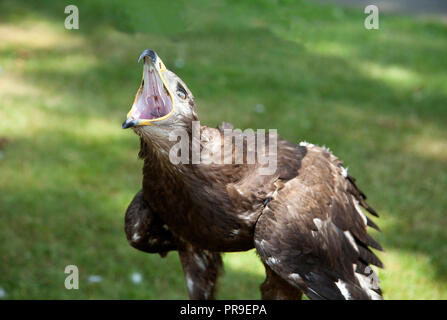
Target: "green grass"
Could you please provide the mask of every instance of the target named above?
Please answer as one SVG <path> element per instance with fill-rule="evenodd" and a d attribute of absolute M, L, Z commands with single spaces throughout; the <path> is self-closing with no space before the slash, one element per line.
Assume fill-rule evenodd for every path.
<path fill-rule="evenodd" d="M 141 66 L 135 62 L 142 49 L 154 48 L 167 66 L 183 78 L 195 95 L 202 123 L 213 126 L 225 119 L 240 128 L 277 128 L 283 137 L 296 142 L 304 140 L 330 147 L 346 164 L 381 216 L 377 221 L 384 232 L 376 235 L 387 251 L 380 255 L 387 268 L 379 271 L 386 299 L 447 299 L 447 196 L 447 30 L 446 26 L 436 22 L 381 14 L 380 31 L 368 31 L 363 28 L 364 12 L 295 1 L 171 1 L 161 2 L 73 1 L 80 9 L 80 30 L 64 30 L 64 2 L 3 0 L 0 5 L 0 136 L 9 139 L 0 158 L 0 285 L 11 299 L 147 299 L 187 299 L 186 288 L 177 255 L 171 252 L 166 259 L 140 252 L 128 246 L 123 230 L 123 217 L 127 205 L 140 186 L 142 162 L 137 160 L 138 140 L 133 133 L 120 128 L 140 81 Z M 258 287 L 264 277 L 262 266 L 252 252 L 225 255 L 226 272 L 220 283 L 219 299 L 259 299 Z M 67 264 L 76 264 L 80 271 L 80 290 L 64 289 L 64 269 Z M 137 285 L 129 281 L 133 271 L 143 274 L 143 282 Z M 88 283 L 87 277 L 97 273 L 104 278 L 101 283 Z M 256 104 L 265 105 L 265 113 L 256 113 Z M 179 57 L 186 62 L 182 68 L 174 66 Z"/>

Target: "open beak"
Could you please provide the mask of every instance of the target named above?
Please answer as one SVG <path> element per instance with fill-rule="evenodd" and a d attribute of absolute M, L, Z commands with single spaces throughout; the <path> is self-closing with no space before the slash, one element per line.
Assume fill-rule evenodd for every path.
<path fill-rule="evenodd" d="M 127 115 L 127 118 L 122 125 L 123 130 L 131 127 L 147 125 L 154 125 L 154 122 L 160 121 L 169 117 L 174 112 L 174 101 L 172 93 L 169 88 L 163 75 L 166 70 L 166 68 L 161 60 L 153 50 L 145 49 L 139 57 L 138 63 L 143 59 L 143 75 L 141 85 L 137 92 L 131 109 Z"/>

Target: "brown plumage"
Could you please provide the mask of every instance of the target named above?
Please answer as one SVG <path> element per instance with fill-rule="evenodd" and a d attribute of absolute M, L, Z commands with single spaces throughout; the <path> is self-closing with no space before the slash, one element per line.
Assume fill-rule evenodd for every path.
<path fill-rule="evenodd" d="M 258 161 L 252 165 L 246 162 L 249 150 L 254 147 L 244 138 L 244 162 L 240 164 L 172 164 L 169 153 L 178 141 L 168 138 L 171 132 L 180 129 L 187 133 L 190 156 L 193 143 L 193 123 L 197 118 L 193 96 L 181 79 L 165 68 L 160 59 L 152 50 L 145 50 L 141 56 L 145 61 L 143 80 L 132 109 L 122 127 L 132 127 L 140 137 L 141 145 L 139 156 L 144 160 L 142 191 L 135 196 L 126 213 L 125 230 L 130 244 L 139 250 L 164 256 L 168 251 L 178 250 L 191 299 L 214 299 L 215 284 L 222 267 L 220 252 L 241 251 L 255 248 L 266 268 L 267 277 L 261 288 L 263 299 L 299 299 L 303 293 L 313 299 L 371 299 L 382 298 L 375 275 L 368 265 L 383 266 L 369 247 L 381 250 L 380 246 L 367 232 L 367 226 L 379 229 L 363 212 L 362 208 L 372 214 L 377 215 L 367 204 L 365 195 L 357 188 L 354 178 L 348 175 L 340 160 L 327 150 L 308 143 L 293 144 L 277 137 L 276 170 L 267 176 L 259 171 L 266 166 Z M 200 150 L 223 150 L 224 130 L 232 130 L 232 125 L 225 124 L 219 128 L 200 126 Z M 160 96 L 150 101 L 162 101 L 157 118 L 141 119 L 142 109 L 148 114 L 152 114 L 153 104 L 143 102 L 147 93 L 158 84 L 145 88 L 153 78 L 164 90 L 153 93 Z M 236 154 L 233 147 L 232 158 Z"/>

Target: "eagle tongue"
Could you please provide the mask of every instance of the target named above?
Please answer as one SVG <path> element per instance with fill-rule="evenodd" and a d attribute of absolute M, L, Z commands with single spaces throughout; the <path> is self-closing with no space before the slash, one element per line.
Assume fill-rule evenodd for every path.
<path fill-rule="evenodd" d="M 149 88 L 149 96 L 147 97 L 147 101 L 148 105 L 151 110 L 151 115 L 157 118 L 166 115 L 168 112 L 168 107 L 169 103 L 171 103 L 170 99 L 165 91 L 163 83 L 156 75 L 156 71 L 153 69 L 149 71 L 149 84 L 148 82 Z"/>

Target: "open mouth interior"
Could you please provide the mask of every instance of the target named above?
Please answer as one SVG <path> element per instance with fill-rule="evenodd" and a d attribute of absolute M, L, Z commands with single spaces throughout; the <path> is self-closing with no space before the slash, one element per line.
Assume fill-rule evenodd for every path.
<path fill-rule="evenodd" d="M 156 69 L 150 64 L 145 64 L 144 69 L 144 73 L 142 83 L 137 96 L 135 110 L 134 108 L 133 117 L 137 119 L 148 120 L 158 119 L 165 116 L 171 112 L 173 107 L 172 101 L 169 93 Z"/>

